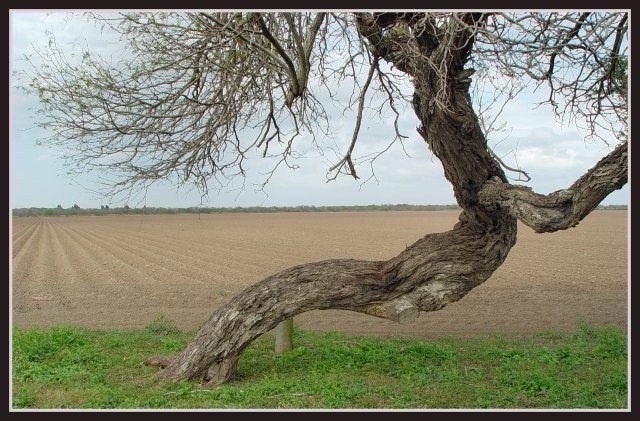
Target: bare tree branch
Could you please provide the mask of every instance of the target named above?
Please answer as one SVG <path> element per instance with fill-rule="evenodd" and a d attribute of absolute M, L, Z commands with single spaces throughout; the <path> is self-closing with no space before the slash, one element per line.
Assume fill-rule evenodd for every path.
<path fill-rule="evenodd" d="M 628 142 L 624 142 L 616 147 L 611 153 L 602 159 L 592 168 L 567 189 L 561 190 L 545 195 L 538 194 L 526 187 L 507 184 L 499 181 L 489 181 L 481 190 L 479 196 L 482 202 L 489 206 L 506 206 L 524 223 L 540 233 L 567 229 L 575 226 L 586 216 L 606 197 L 612 192 L 622 187 L 627 181 Z"/>
<path fill-rule="evenodd" d="M 376 67 L 376 62 L 374 61 L 371 66 L 364 85 L 361 92 L 358 105 L 358 111 L 355 125 L 350 145 L 347 152 L 341 161 L 329 169 L 329 171 L 339 170 L 346 164 L 349 166 L 349 174 L 356 179 L 358 179 L 352 159 L 352 154 L 357 140 L 361 125 L 366 94 L 374 74 Z"/>

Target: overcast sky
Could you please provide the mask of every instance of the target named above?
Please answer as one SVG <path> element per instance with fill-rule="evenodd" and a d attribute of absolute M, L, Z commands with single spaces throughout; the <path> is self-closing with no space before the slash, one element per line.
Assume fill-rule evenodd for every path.
<path fill-rule="evenodd" d="M 370 204 L 455 204 L 451 186 L 444 177 L 440 163 L 430 152 L 415 130 L 418 122 L 410 110 L 401 120 L 401 131 L 410 137 L 404 141 L 404 149 L 397 143 L 374 163 L 375 177 L 362 184 L 372 173 L 367 163 L 358 168 L 362 180 L 345 177 L 326 183 L 326 173 L 331 163 L 309 147 L 307 157 L 297 160 L 298 170 L 283 168 L 277 171 L 266 188 L 266 194 L 254 191 L 253 184 L 263 182 L 267 163 L 256 158 L 249 161 L 249 174 L 242 191 L 239 180 L 220 192 L 212 191 L 202 205 L 214 207 L 229 206 L 365 205 Z M 503 116 L 511 130 L 489 138 L 490 143 L 507 164 L 524 168 L 533 179 L 526 184 L 542 195 L 568 187 L 612 149 L 602 142 L 584 141 L 584 135 L 574 127 L 557 125 L 548 109 L 531 109 L 535 98 L 529 93 L 507 105 Z M 59 204 L 66 208 L 76 204 L 83 208 L 95 208 L 110 202 L 91 193 L 95 177 L 68 178 L 58 150 L 36 145 L 35 140 L 48 134 L 40 129 L 33 129 L 35 115 L 28 109 L 36 106 L 36 100 L 15 89 L 13 81 L 10 93 L 10 207 L 54 207 Z M 67 20 L 62 12 L 11 11 L 10 66 L 13 71 L 25 65 L 19 59 L 35 47 L 46 46 L 49 39 L 45 31 L 52 30 L 60 46 L 70 41 L 71 49 L 90 44 L 93 52 L 109 51 L 98 30 L 83 19 Z M 199 193 L 185 189 L 177 191 L 166 182 L 148 190 L 144 204 L 155 207 L 186 207 L 201 205 Z M 357 147 L 366 152 L 381 150 L 389 139 L 392 120 L 376 119 L 365 122 Z M 353 121 L 336 113 L 332 120 L 336 125 L 335 136 L 329 140 L 344 152 L 350 140 Z M 602 204 L 629 204 L 630 189 L 628 184 L 604 200 Z M 129 206 L 141 204 L 137 201 Z"/>

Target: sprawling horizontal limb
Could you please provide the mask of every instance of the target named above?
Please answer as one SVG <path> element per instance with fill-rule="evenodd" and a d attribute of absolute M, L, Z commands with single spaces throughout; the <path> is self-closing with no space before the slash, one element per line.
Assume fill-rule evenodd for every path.
<path fill-rule="evenodd" d="M 176 357 L 152 357 L 147 364 L 163 367 L 162 377 L 169 379 L 202 379 L 211 387 L 226 382 L 233 377 L 239 355 L 253 340 L 272 329 L 281 321 L 311 310 L 334 309 L 349 310 L 402 322 L 414 320 L 421 311 L 434 311 L 461 298 L 474 287 L 485 281 L 504 260 L 515 241 L 516 233 L 515 218 L 506 212 L 499 212 L 494 215 L 498 222 L 494 230 L 484 232 L 463 222 L 449 232 L 428 234 L 388 261 L 368 261 L 349 259 L 328 260 L 295 266 L 273 275 L 247 288 L 218 310 L 203 324 L 193 341 Z"/>
<path fill-rule="evenodd" d="M 556 231 L 574 227 L 595 208 L 605 198 L 612 192 L 619 189 L 628 182 L 628 143 L 624 142 L 617 146 L 610 154 L 606 156 L 568 188 L 543 195 L 534 192 L 528 187 L 513 185 L 496 180 L 489 180 L 479 192 L 479 197 L 482 203 L 508 207 L 523 223 L 529 226 L 539 233 Z"/>

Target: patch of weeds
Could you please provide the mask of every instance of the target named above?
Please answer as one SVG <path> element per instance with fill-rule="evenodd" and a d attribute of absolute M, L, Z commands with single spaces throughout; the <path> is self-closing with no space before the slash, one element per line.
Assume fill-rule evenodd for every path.
<path fill-rule="evenodd" d="M 14 391 L 13 400 L 12 404 L 14 408 L 25 408 L 34 407 L 36 404 L 36 396 L 34 392 L 28 388 L 21 388 L 17 391 Z"/>
<path fill-rule="evenodd" d="M 259 338 L 246 349 L 238 363 L 238 379 L 210 391 L 194 380 L 168 384 L 159 380 L 156 369 L 141 364 L 148 356 L 178 351 L 193 337 L 193 333 L 171 334 L 179 330 L 161 314 L 145 329 L 138 331 L 93 331 L 65 328 L 48 331 L 13 329 L 13 406 L 17 408 L 467 408 L 623 408 L 628 405 L 627 334 L 623 329 L 584 326 L 575 333 L 540 335 L 534 338 L 429 341 L 411 340 L 381 340 L 334 333 L 320 334 L 295 330 L 295 349 L 283 355 L 274 355 L 272 333 Z"/>
<path fill-rule="evenodd" d="M 167 352 L 178 352 L 182 350 L 186 346 L 186 342 L 183 340 L 179 338 L 171 337 L 169 337 L 162 341 L 162 344 L 164 348 Z"/>
<path fill-rule="evenodd" d="M 157 317 L 148 324 L 144 329 L 146 331 L 153 334 L 166 336 L 173 335 L 180 333 L 180 330 L 173 324 L 174 323 L 161 312 Z"/>
<path fill-rule="evenodd" d="M 86 343 L 88 339 L 86 334 L 79 330 L 67 327 L 55 328 L 47 332 L 39 330 L 25 331 L 16 329 L 13 339 L 13 349 L 19 354 L 22 361 L 29 362 L 39 362 L 47 360 L 57 353 L 62 349 L 82 347 Z"/>

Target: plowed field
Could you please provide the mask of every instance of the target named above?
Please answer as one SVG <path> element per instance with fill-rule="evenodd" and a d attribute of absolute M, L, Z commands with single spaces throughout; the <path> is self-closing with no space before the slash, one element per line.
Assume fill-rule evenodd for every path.
<path fill-rule="evenodd" d="M 12 324 L 21 328 L 69 325 L 96 328 L 142 328 L 162 313 L 183 330 L 196 330 L 215 309 L 247 286 L 290 265 L 331 258 L 387 259 L 428 232 L 446 231 L 456 223 L 458 212 L 347 212 L 331 213 L 213 214 L 90 216 L 37 218 L 12 218 Z M 550 234 L 534 234 L 530 228 L 520 224 L 518 241 L 502 267 L 488 280 L 459 301 L 437 312 L 422 313 L 418 320 L 406 325 L 346 311 L 313 311 L 296 317 L 296 326 L 309 330 L 339 330 L 351 334 L 431 338 L 445 336 L 468 337 L 491 334 L 520 335 L 543 330 L 570 330 L 583 321 L 593 325 L 626 325 L 628 297 L 628 212 L 607 210 L 593 212 L 574 229 Z"/>

